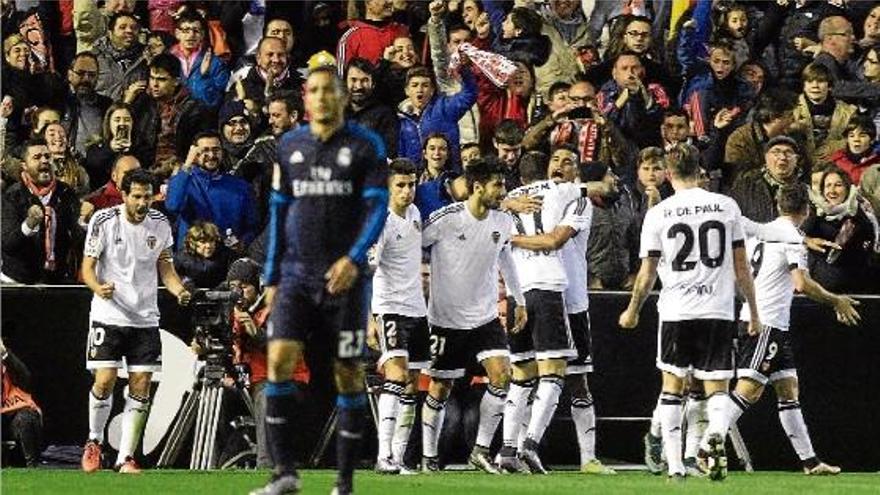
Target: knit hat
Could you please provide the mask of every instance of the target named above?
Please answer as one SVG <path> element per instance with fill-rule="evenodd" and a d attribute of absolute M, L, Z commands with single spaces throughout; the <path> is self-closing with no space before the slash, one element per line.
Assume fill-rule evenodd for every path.
<path fill-rule="evenodd" d="M 242 116 L 248 119 L 249 114 L 243 101 L 232 100 L 226 103 L 220 108 L 218 121 L 221 128 L 225 124 L 234 117 Z"/>
<path fill-rule="evenodd" d="M 580 173 L 582 182 L 591 182 L 602 181 L 607 173 L 608 169 L 608 166 L 600 162 L 587 162 L 581 165 Z"/>
<path fill-rule="evenodd" d="M 780 135 L 774 137 L 767 141 L 763 150 L 765 154 L 776 145 L 782 144 L 790 146 L 796 153 L 799 153 L 800 149 L 798 144 L 796 140 L 789 136 L 785 135 Z"/>
<path fill-rule="evenodd" d="M 249 258 L 242 258 L 233 262 L 229 268 L 227 276 L 227 282 L 238 281 L 259 287 L 261 266 L 255 261 Z"/>

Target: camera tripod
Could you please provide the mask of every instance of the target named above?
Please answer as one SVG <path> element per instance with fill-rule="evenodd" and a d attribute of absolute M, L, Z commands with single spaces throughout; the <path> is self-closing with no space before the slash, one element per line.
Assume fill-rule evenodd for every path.
<path fill-rule="evenodd" d="M 218 427 L 222 410 L 224 387 L 222 383 L 225 369 L 222 364 L 215 363 L 209 358 L 191 392 L 187 398 L 176 420 L 163 450 L 157 463 L 157 467 L 171 467 L 178 458 L 183 443 L 195 424 L 192 452 L 189 469 L 194 470 L 205 470 L 217 468 L 217 448 L 216 444 Z M 254 405 L 247 391 L 238 387 L 233 387 L 240 395 L 246 406 L 251 418 L 254 418 Z M 233 458 L 236 460 L 241 459 L 243 454 L 254 454 L 253 445 L 250 451 L 241 452 Z"/>

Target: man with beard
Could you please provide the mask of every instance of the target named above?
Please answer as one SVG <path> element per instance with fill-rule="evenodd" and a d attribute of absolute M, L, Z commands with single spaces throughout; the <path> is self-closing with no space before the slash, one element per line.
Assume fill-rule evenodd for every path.
<path fill-rule="evenodd" d="M 375 68 L 369 61 L 358 57 L 351 60 L 346 67 L 344 77 L 350 96 L 349 104 L 346 108 L 346 117 L 372 130 L 381 136 L 386 146 L 387 156 L 396 158 L 398 147 L 398 138 L 400 126 L 397 116 L 392 108 L 382 103 L 374 96 L 375 82 Z"/>
<path fill-rule="evenodd" d="M 111 98 L 115 101 L 121 99 L 124 91 L 134 83 L 146 79 L 147 73 L 147 61 L 143 55 L 144 47 L 138 40 L 140 25 L 138 19 L 131 13 L 121 12 L 113 16 L 109 22 L 107 35 L 98 40 L 93 47 L 98 59 L 98 65 L 101 69 L 95 86 L 97 93 Z"/>
<path fill-rule="evenodd" d="M 260 40 L 257 48 L 256 65 L 250 68 L 246 76 L 234 84 L 227 93 L 225 101 L 240 100 L 244 102 L 248 110 L 256 115 L 263 115 L 263 109 L 269 99 L 275 92 L 284 90 L 288 91 L 301 92 L 302 79 L 297 71 L 290 64 L 290 56 L 287 50 L 287 45 L 284 39 L 271 36 L 267 36 Z"/>
<path fill-rule="evenodd" d="M 66 98 L 63 122 L 67 131 L 69 141 L 78 153 L 85 155 L 88 142 L 101 134 L 101 128 L 105 112 L 112 102 L 111 98 L 98 94 L 95 90 L 96 83 L 100 75 L 100 69 L 97 58 L 92 52 L 81 52 L 75 56 L 68 71 L 69 90 Z"/>
<path fill-rule="evenodd" d="M 161 370 L 161 344 L 159 330 L 158 290 L 157 279 L 161 279 L 163 284 L 180 305 L 187 305 L 191 297 L 174 268 L 171 251 L 174 236 L 166 216 L 150 207 L 153 201 L 153 176 L 143 169 L 129 171 L 121 182 L 124 204 L 98 212 L 90 221 L 82 269 L 82 279 L 94 294 L 89 315 L 90 326 L 86 367 L 94 373 L 94 381 L 89 393 L 89 436 L 83 452 L 81 466 L 86 473 L 100 470 L 104 431 L 112 409 L 113 393 L 118 371 L 124 357 L 129 377 L 116 468 L 121 474 L 135 474 L 141 471 L 133 457 L 149 412 L 152 373 Z"/>
<path fill-rule="evenodd" d="M 178 228 L 178 246 L 183 246 L 188 228 L 197 221 L 207 221 L 215 224 L 221 231 L 224 243 L 227 247 L 242 252 L 256 235 L 257 222 L 255 202 L 249 184 L 243 179 L 226 174 L 220 169 L 223 153 L 220 137 L 215 131 L 205 131 L 198 134 L 193 141 L 194 145 L 180 171 L 169 180 L 165 205 L 169 213 L 176 217 Z"/>
<path fill-rule="evenodd" d="M 79 201 L 71 188 L 55 178 L 49 148 L 43 139 L 33 139 L 23 144 L 21 181 L 12 185 L 4 192 L 2 202 L 2 272 L 0 280 L 9 283 L 65 283 L 73 280 L 72 273 L 73 267 L 67 266 L 71 246 L 82 242 L 83 233 L 78 221 L 80 210 Z"/>
<path fill-rule="evenodd" d="M 304 112 L 302 102 L 298 94 L 290 92 L 278 92 L 269 99 L 268 109 L 269 129 L 265 134 L 257 139 L 238 165 L 236 175 L 242 177 L 252 185 L 257 205 L 257 215 L 261 231 L 268 220 L 270 187 L 272 164 L 277 161 L 277 141 L 287 132 L 298 127 Z"/>

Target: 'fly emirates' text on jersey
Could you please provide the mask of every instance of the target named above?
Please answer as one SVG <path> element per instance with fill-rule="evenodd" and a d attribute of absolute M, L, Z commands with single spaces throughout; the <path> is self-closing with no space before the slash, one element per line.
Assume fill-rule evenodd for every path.
<path fill-rule="evenodd" d="M 647 211 L 643 225 L 640 257 L 660 257 L 658 270 L 663 286 L 657 303 L 660 320 L 668 322 L 701 319 L 734 320 L 735 275 L 733 249 L 745 245 L 740 209 L 732 198 L 697 188 L 690 188 L 676 193 Z"/>
<path fill-rule="evenodd" d="M 525 304 L 513 264 L 509 245 L 513 224 L 512 216 L 496 210 L 489 210 L 487 217 L 481 220 L 475 218 L 462 201 L 444 207 L 434 212 L 425 224 L 423 232 L 423 247 L 431 247 L 431 272 L 428 317 L 430 325 L 451 329 L 471 330 L 485 324 L 498 317 L 498 269 L 500 268 L 511 292 L 520 306 Z"/>
<path fill-rule="evenodd" d="M 541 209 L 530 214 L 521 213 L 513 214 L 514 226 L 513 234 L 532 236 L 551 232 L 559 223 L 566 206 L 581 197 L 581 188 L 573 183 L 558 183 L 548 180 L 530 183 L 510 191 L 509 197 L 514 198 L 525 195 L 542 200 Z M 568 282 L 563 262 L 561 250 L 537 251 L 513 247 L 512 253 L 520 283 L 524 292 L 535 289 L 561 292 L 566 289 Z"/>
<path fill-rule="evenodd" d="M 418 208 L 410 204 L 402 218 L 389 209 L 384 228 L 376 244 L 374 254 L 377 266 L 373 279 L 373 289 L 371 307 L 374 314 L 394 314 L 411 317 L 425 317 L 426 307 L 422 287 L 421 266 L 422 250 L 421 217 Z"/>
<path fill-rule="evenodd" d="M 754 279 L 757 307 L 762 324 L 782 330 L 788 330 L 790 323 L 790 312 L 792 300 L 794 296 L 794 283 L 790 272 L 795 269 L 807 270 L 807 249 L 804 243 L 804 236 L 790 220 L 785 218 L 779 218 L 767 224 L 745 224 L 747 239 L 746 244 Z M 740 321 L 750 321 L 750 312 L 748 305 L 743 305 L 740 315 Z"/>
<path fill-rule="evenodd" d="M 172 230 L 167 219 L 161 212 L 150 209 L 142 222 L 134 224 L 127 220 L 123 204 L 99 211 L 90 220 L 84 251 L 85 256 L 97 259 L 96 270 L 97 279 L 102 283 L 114 283 L 113 296 L 110 300 L 94 295 L 91 303 L 90 320 L 110 325 L 137 327 L 157 327 L 159 323 L 157 269 L 157 262 L 162 251 L 173 246 Z"/>
<path fill-rule="evenodd" d="M 357 264 L 366 261 L 366 253 L 380 233 L 384 225 L 387 201 L 387 168 L 384 145 L 375 133 L 348 121 L 324 142 L 313 135 L 308 124 L 283 135 L 278 144 L 278 158 L 282 173 L 280 195 L 273 196 L 273 201 L 288 203 L 274 211 L 270 221 L 269 251 L 266 266 L 266 279 L 273 284 L 278 274 L 275 269 L 280 256 L 280 275 L 286 279 L 320 287 L 325 285 L 324 274 L 335 261 L 348 254 Z M 384 198 L 383 208 L 374 215 L 364 203 L 375 198 Z"/>

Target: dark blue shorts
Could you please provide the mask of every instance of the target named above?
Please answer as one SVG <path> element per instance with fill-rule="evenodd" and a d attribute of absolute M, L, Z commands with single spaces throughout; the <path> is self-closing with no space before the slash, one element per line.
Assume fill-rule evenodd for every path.
<path fill-rule="evenodd" d="M 322 348 L 338 359 L 362 358 L 366 351 L 366 292 L 364 276 L 359 278 L 352 288 L 346 292 L 335 296 L 329 294 L 323 286 L 302 284 L 288 278 L 283 278 L 278 288 L 267 332 L 268 339 L 296 340 L 305 343 L 308 352 L 322 353 Z"/>

